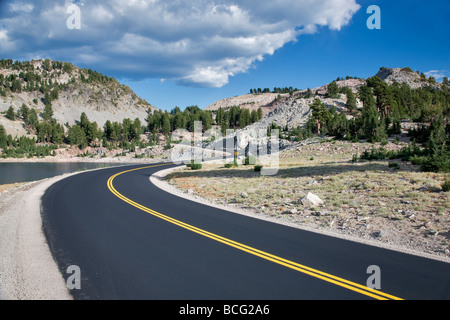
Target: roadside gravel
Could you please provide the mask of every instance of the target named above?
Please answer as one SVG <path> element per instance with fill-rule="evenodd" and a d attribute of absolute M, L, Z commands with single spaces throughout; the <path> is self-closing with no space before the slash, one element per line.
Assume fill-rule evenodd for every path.
<path fill-rule="evenodd" d="M 7 190 L 0 193 L 0 299 L 5 300 L 67 300 L 72 299 L 64 280 L 55 263 L 48 247 L 42 228 L 40 209 L 40 200 L 46 189 L 54 183 L 68 176 L 64 175 L 57 177 L 38 181 L 25 184 L 17 188 Z"/>

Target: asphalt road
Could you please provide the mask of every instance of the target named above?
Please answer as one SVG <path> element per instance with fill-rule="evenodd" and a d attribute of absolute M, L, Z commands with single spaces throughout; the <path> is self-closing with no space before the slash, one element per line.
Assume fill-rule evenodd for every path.
<path fill-rule="evenodd" d="M 78 174 L 60 181 L 49 188 L 42 200 L 43 227 L 52 253 L 65 279 L 69 279 L 68 266 L 75 265 L 81 269 L 81 289 L 70 290 L 75 299 L 202 300 L 280 300 L 405 299 L 435 300 L 450 299 L 450 264 L 301 230 L 232 213 L 186 200 L 164 192 L 150 183 L 149 178 L 153 173 L 169 166 L 146 167 L 142 165 L 111 168 Z M 367 272 L 368 266 L 379 267 L 378 282 L 382 287 L 376 291 L 367 288 L 367 279 L 374 274 Z"/>

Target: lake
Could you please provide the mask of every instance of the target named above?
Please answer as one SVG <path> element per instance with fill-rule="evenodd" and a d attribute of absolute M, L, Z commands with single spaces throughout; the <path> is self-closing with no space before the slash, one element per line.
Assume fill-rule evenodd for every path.
<path fill-rule="evenodd" d="M 39 180 L 65 174 L 89 169 L 93 169 L 105 167 L 111 167 L 124 165 L 123 163 L 117 164 L 119 163 L 0 163 L 0 185 L 5 184 L 9 184 L 19 182 L 27 182 Z"/>

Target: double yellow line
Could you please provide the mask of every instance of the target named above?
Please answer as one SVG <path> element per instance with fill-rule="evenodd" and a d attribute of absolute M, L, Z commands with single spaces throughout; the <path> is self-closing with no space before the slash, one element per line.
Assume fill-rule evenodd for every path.
<path fill-rule="evenodd" d="M 218 235 L 196 227 L 170 217 L 153 210 L 133 201 L 119 193 L 114 187 L 113 183 L 114 179 L 123 174 L 139 170 L 161 166 L 165 166 L 168 164 L 160 164 L 133 169 L 120 172 L 110 177 L 107 182 L 107 186 L 112 193 L 120 199 L 129 204 L 143 211 L 163 220 L 200 235 L 232 247 L 267 260 L 300 272 L 359 293 L 379 300 L 402 300 L 402 299 L 374 289 L 347 280 L 297 263 L 271 254 Z"/>

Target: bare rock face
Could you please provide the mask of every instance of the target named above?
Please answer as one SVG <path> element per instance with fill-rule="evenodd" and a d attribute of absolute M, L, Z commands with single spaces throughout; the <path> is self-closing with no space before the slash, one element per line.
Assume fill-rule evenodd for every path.
<path fill-rule="evenodd" d="M 225 109 L 229 108 L 233 106 L 238 106 L 247 109 L 251 111 L 261 108 L 264 116 L 271 112 L 281 104 L 289 97 L 289 94 L 267 93 L 259 93 L 257 94 L 247 94 L 228 98 L 220 100 L 206 107 L 205 110 L 215 111 L 221 108 Z"/>
<path fill-rule="evenodd" d="M 386 68 L 382 67 L 376 75 L 378 77 L 382 80 L 389 84 L 396 83 L 394 82 L 401 83 L 405 83 L 414 89 L 428 86 L 430 84 L 422 79 L 421 79 L 420 75 L 408 68 Z M 437 83 L 435 87 L 438 87 Z"/>

